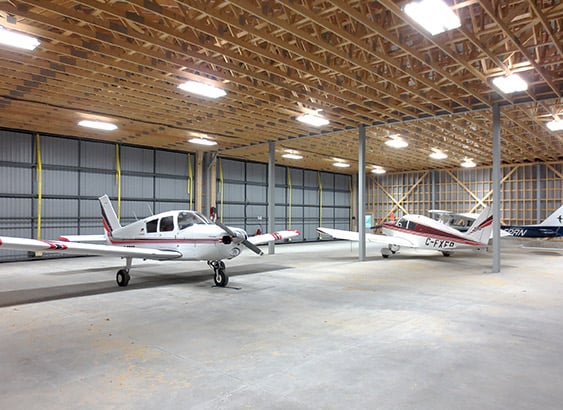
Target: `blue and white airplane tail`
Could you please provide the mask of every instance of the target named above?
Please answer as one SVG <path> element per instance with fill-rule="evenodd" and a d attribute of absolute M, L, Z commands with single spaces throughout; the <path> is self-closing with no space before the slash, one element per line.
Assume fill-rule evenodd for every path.
<path fill-rule="evenodd" d="M 122 227 L 118 219 L 115 211 L 108 196 L 104 195 L 98 199 L 100 203 L 104 227 L 107 232 L 110 233 Z"/>
<path fill-rule="evenodd" d="M 563 204 L 562 206 L 545 219 L 545 220 L 538 225 L 542 226 L 563 226 Z"/>
<path fill-rule="evenodd" d="M 482 244 L 488 244 L 492 231 L 492 207 L 488 206 L 482 211 L 465 234 L 467 238 Z"/>

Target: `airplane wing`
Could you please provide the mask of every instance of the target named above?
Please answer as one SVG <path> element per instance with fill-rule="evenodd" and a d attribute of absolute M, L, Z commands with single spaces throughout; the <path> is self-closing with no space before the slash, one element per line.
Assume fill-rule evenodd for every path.
<path fill-rule="evenodd" d="M 94 243 L 107 243 L 107 238 L 103 233 L 98 235 L 71 235 L 59 236 L 58 240 L 66 242 L 71 242 Z"/>
<path fill-rule="evenodd" d="M 272 241 L 280 240 L 295 237 L 300 235 L 300 232 L 296 230 L 287 230 L 285 231 L 280 231 L 272 233 L 268 233 L 249 237 L 247 240 L 251 243 L 255 245 L 266 243 Z"/>
<path fill-rule="evenodd" d="M 382 235 L 366 233 L 366 241 L 369 242 L 385 245 L 397 245 L 407 247 L 415 247 L 415 244 L 408 240 L 404 238 Z M 359 241 L 359 233 L 357 232 L 342 230 L 321 227 L 317 227 L 317 231 L 322 234 L 325 234 L 337 239 L 341 239 L 353 241 Z"/>
<path fill-rule="evenodd" d="M 73 254 L 86 255 L 102 255 L 109 256 L 130 257 L 161 260 L 180 258 L 181 253 L 173 250 L 162 250 L 147 248 L 138 248 L 119 246 L 80 243 L 60 241 L 43 240 L 9 237 L 0 237 L 0 248 L 14 250 L 29 251 L 52 252 Z"/>

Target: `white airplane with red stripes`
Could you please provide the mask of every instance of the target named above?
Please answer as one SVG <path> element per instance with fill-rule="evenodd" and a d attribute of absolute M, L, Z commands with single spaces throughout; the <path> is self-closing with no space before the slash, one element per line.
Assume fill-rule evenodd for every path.
<path fill-rule="evenodd" d="M 384 258 L 388 258 L 391 254 L 395 254 L 403 247 L 428 250 L 435 250 L 440 252 L 445 256 L 450 256 L 454 250 L 463 249 L 481 249 L 487 247 L 492 231 L 492 207 L 486 207 L 477 217 L 467 232 L 462 232 L 452 227 L 422 215 L 409 214 L 404 216 L 395 222 L 385 222 L 382 226 L 383 235 L 366 233 L 366 241 L 383 245 L 380 252 Z M 359 232 L 349 231 L 320 227 L 316 231 L 338 239 L 342 239 L 354 241 L 359 241 Z"/>
<path fill-rule="evenodd" d="M 125 258 L 126 266 L 117 272 L 116 281 L 119 286 L 127 286 L 130 280 L 130 271 L 133 258 L 160 260 L 173 260 L 206 261 L 214 273 L 215 286 L 225 287 L 229 280 L 223 260 L 233 258 L 239 255 L 245 246 L 259 255 L 264 254 L 256 245 L 299 236 L 300 232 L 296 230 L 288 230 L 249 237 L 243 229 L 226 226 L 218 222 L 213 222 L 196 211 L 184 210 L 169 211 L 148 217 L 125 226 L 121 226 L 108 195 L 99 198 L 102 210 L 103 225 L 105 230 L 105 235 L 85 235 L 63 236 L 56 240 L 41 240 L 0 236 L 0 249 L 91 255 L 119 256 Z"/>

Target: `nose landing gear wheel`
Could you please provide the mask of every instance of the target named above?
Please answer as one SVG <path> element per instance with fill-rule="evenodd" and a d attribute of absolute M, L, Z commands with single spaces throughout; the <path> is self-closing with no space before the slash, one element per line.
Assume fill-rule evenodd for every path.
<path fill-rule="evenodd" d="M 223 261 L 208 261 L 208 265 L 213 269 L 214 273 L 214 282 L 217 287 L 224 287 L 228 284 L 229 278 L 225 271 L 225 265 Z"/>
<path fill-rule="evenodd" d="M 126 269 L 122 269 L 117 272 L 116 277 L 116 281 L 118 285 L 118 286 L 123 287 L 127 286 L 130 280 L 130 276 L 127 270 Z"/>
<path fill-rule="evenodd" d="M 215 285 L 219 287 L 225 287 L 228 283 L 229 279 L 224 270 L 225 269 L 217 268 L 219 269 L 215 269 L 214 280 Z"/>

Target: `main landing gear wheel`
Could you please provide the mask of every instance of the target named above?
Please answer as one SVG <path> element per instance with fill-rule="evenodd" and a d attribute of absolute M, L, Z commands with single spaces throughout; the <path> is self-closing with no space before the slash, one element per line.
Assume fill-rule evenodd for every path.
<path fill-rule="evenodd" d="M 130 280 L 130 276 L 128 270 L 124 269 L 122 269 L 117 272 L 116 277 L 116 281 L 118 285 L 118 286 L 123 287 L 127 286 Z"/>
<path fill-rule="evenodd" d="M 443 256 L 447 257 L 451 256 L 451 252 L 447 251 L 442 251 Z"/>
<path fill-rule="evenodd" d="M 217 287 L 226 287 L 229 281 L 229 278 L 225 271 L 225 266 L 224 262 L 220 261 L 208 261 L 208 265 L 214 270 L 214 282 Z"/>

